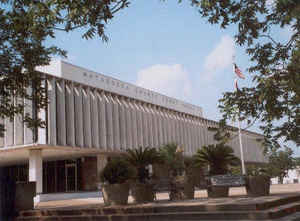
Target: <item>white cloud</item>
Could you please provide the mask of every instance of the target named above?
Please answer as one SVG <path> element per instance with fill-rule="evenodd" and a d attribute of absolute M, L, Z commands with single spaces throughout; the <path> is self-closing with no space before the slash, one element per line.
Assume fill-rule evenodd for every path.
<path fill-rule="evenodd" d="M 172 65 L 167 65 L 157 64 L 139 71 L 137 75 L 137 85 L 166 95 L 168 96 L 186 100 L 191 96 L 191 83 L 189 79 L 188 72 L 184 69 L 182 65 L 178 64 Z"/>
<path fill-rule="evenodd" d="M 285 38 L 288 38 L 288 41 L 292 36 L 292 35 L 296 33 L 296 32 L 297 31 L 293 30 L 292 25 L 288 25 L 281 29 L 281 36 Z"/>
<path fill-rule="evenodd" d="M 221 40 L 206 58 L 204 64 L 205 74 L 204 76 L 209 80 L 213 78 L 216 73 L 223 70 L 232 64 L 232 59 L 235 54 L 235 48 L 234 39 L 231 37 L 227 35 L 223 36 L 222 36 Z"/>
<path fill-rule="evenodd" d="M 271 7 L 274 6 L 275 2 L 275 0 L 267 0 L 266 3 L 266 5 Z"/>

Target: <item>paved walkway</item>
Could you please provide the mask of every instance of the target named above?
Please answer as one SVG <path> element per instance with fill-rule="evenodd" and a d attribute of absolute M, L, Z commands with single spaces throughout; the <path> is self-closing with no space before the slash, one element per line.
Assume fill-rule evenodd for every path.
<path fill-rule="evenodd" d="M 156 205 L 163 206 L 182 205 L 186 206 L 191 205 L 199 205 L 203 204 L 208 205 L 231 204 L 246 204 L 259 203 L 264 202 L 271 201 L 285 197 L 300 194 L 300 184 L 285 184 L 281 185 L 271 185 L 270 196 L 251 198 L 252 197 L 247 197 L 245 188 L 243 187 L 230 188 L 230 197 L 228 198 L 211 199 L 207 198 L 207 194 L 206 190 L 202 190 L 196 191 L 194 200 L 177 201 L 173 202 L 168 200 L 168 193 L 161 193 L 157 194 L 157 201 L 151 203 L 143 204 L 143 206 L 152 206 Z M 39 203 L 36 208 L 39 209 L 52 209 L 79 208 L 88 208 L 99 207 L 103 206 L 103 198 L 97 198 L 77 199 L 43 202 Z M 133 198 L 129 197 L 129 206 L 132 205 L 132 199 Z"/>

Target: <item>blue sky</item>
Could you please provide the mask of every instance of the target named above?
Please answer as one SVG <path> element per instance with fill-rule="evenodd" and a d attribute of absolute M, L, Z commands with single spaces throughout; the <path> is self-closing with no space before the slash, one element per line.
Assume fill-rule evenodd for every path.
<path fill-rule="evenodd" d="M 202 18 L 197 11 L 188 3 L 178 3 L 178 1 L 142 0 L 133 0 L 129 7 L 119 12 L 107 26 L 106 33 L 110 40 L 105 44 L 98 38 L 87 40 L 81 38 L 82 32 L 78 31 L 67 34 L 58 32 L 56 40 L 49 41 L 68 51 L 68 61 L 72 63 L 115 78 L 142 86 L 170 96 L 178 98 L 202 107 L 204 111 L 204 117 L 216 120 L 220 118 L 220 114 L 217 108 L 218 100 L 223 92 L 233 90 L 233 83 L 234 77 L 232 65 L 232 56 L 235 55 L 237 63 L 246 76 L 246 80 L 239 80 L 239 87 L 251 85 L 251 76 L 245 71 L 249 64 L 249 58 L 245 53 L 244 49 L 235 45 L 233 37 L 237 27 L 232 26 L 225 30 L 220 29 L 217 25 L 213 26 L 207 23 L 206 19 Z M 284 39 L 288 37 L 290 30 L 276 30 L 274 36 L 280 39 Z M 257 131 L 254 127 L 252 130 Z"/>

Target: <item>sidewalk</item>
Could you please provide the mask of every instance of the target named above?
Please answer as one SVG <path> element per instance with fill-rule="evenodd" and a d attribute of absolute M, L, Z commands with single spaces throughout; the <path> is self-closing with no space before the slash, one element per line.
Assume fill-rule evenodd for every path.
<path fill-rule="evenodd" d="M 132 199 L 133 198 L 129 197 L 129 206 L 141 206 L 145 207 L 158 206 L 174 206 L 203 205 L 238 204 L 247 204 L 260 203 L 265 202 L 272 201 L 286 197 L 295 195 L 300 194 L 300 184 L 285 184 L 281 185 L 277 184 L 278 185 L 272 185 L 270 192 L 271 192 L 270 196 L 261 197 L 253 198 L 247 197 L 245 188 L 243 187 L 230 188 L 230 197 L 226 198 L 215 199 L 211 199 L 207 198 L 207 194 L 206 190 L 200 190 L 195 192 L 195 199 L 193 200 L 178 201 L 172 202 L 168 200 L 168 193 L 161 193 L 157 194 L 157 201 L 150 203 L 140 205 L 136 205 L 132 204 Z M 95 208 L 103 206 L 103 198 L 97 198 L 77 199 L 43 202 L 39 203 L 35 209 L 62 209 Z"/>

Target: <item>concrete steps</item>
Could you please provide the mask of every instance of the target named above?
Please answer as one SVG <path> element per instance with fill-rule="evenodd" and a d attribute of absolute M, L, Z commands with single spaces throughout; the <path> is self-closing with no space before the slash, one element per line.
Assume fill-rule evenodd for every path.
<path fill-rule="evenodd" d="M 87 209 L 66 209 L 38 210 L 24 211 L 20 212 L 19 217 L 15 220 L 20 221 L 26 221 L 30 220 L 35 221 L 54 221 L 67 220 L 81 221 L 85 220 L 90 221 L 94 220 L 105 221 L 177 221 L 208 220 L 272 220 L 291 215 L 300 210 L 300 195 L 292 197 L 288 197 L 268 202 L 262 202 L 255 204 L 233 204 L 211 205 L 172 205 L 166 206 L 162 205 L 142 206 L 112 207 L 103 207 Z"/>

